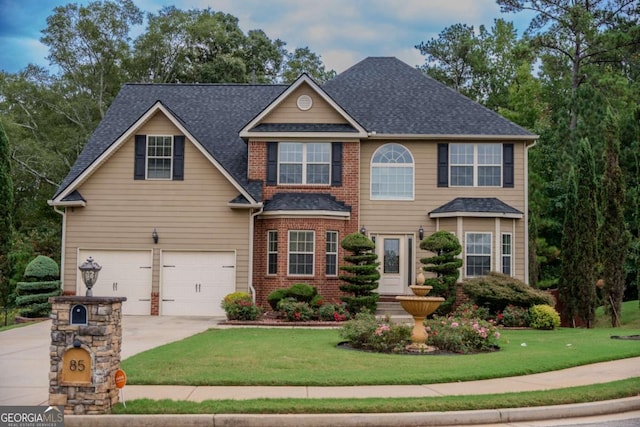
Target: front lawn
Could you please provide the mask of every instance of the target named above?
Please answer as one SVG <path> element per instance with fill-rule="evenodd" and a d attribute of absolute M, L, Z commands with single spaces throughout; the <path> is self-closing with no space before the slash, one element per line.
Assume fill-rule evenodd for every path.
<path fill-rule="evenodd" d="M 562 329 L 551 331 L 523 330 L 503 330 L 500 340 L 501 351 L 471 355 L 433 356 L 380 354 L 340 349 L 335 346 L 341 341 L 338 330 L 245 328 L 234 329 L 212 329 L 178 342 L 169 344 L 134 356 L 123 361 L 122 368 L 127 372 L 128 384 L 206 385 L 294 385 L 327 386 L 383 384 L 423 384 L 473 380 L 530 374 L 609 360 L 640 356 L 640 341 L 611 339 L 611 335 L 629 335 L 640 334 L 640 330 L 620 328 L 576 329 Z M 627 306 L 637 311 L 637 301 Z"/>

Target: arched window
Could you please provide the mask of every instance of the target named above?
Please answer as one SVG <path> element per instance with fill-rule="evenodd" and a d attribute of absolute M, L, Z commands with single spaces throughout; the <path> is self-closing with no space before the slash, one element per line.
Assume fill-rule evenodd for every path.
<path fill-rule="evenodd" d="M 377 149 L 372 158 L 371 165 L 371 199 L 376 200 L 413 200 L 414 196 L 414 162 L 413 157 L 409 151 L 403 146 L 395 143 L 390 143 L 384 145 Z"/>

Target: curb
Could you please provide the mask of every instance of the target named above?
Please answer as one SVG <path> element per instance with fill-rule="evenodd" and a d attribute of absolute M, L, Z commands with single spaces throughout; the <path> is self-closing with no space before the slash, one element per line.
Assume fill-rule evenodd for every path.
<path fill-rule="evenodd" d="M 89 425 L 99 427 L 235 427 L 239 426 L 254 427 L 276 426 L 281 427 L 297 427 L 301 425 L 308 427 L 323 427 L 329 425 L 337 427 L 416 426 L 447 426 L 535 421 L 595 416 L 640 410 L 640 396 L 607 401 L 540 407 L 493 409 L 472 411 L 364 414 L 360 413 L 350 414 L 189 414 L 179 415 L 175 414 L 161 415 L 71 415 L 65 416 L 65 427 L 80 427 Z"/>

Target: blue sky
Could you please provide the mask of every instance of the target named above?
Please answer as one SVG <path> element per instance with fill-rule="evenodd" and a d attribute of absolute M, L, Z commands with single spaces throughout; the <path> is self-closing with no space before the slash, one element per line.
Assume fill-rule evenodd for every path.
<path fill-rule="evenodd" d="M 445 27 L 458 23 L 463 23 L 477 27 L 483 24 L 490 27 L 498 17 L 514 22 L 521 32 L 528 24 L 532 15 L 520 14 L 501 14 L 495 0 L 238 0 L 133 0 L 144 13 L 156 13 L 162 6 L 173 5 L 181 9 L 207 8 L 231 14 L 239 19 L 239 25 L 245 33 L 254 29 L 262 29 L 272 39 L 280 39 L 286 42 L 288 50 L 308 46 L 310 50 L 321 56 L 326 68 L 340 72 L 367 56 L 394 56 L 412 65 L 422 65 L 425 59 L 414 46 L 438 35 Z M 31 63 L 47 67 L 47 47 L 38 42 L 42 31 L 46 26 L 46 20 L 55 7 L 75 2 L 66 0 L 0 0 L 0 71 L 17 72 Z M 144 30 L 144 25 L 135 30 L 138 34 Z M 87 0 L 79 0 L 75 3 L 88 4 Z"/>

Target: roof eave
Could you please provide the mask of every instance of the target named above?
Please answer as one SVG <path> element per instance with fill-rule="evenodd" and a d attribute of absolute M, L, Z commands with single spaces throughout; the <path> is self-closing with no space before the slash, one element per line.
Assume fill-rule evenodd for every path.
<path fill-rule="evenodd" d="M 340 219 L 341 218 L 346 220 L 350 218 L 350 212 L 333 211 L 323 210 L 275 210 L 261 213 L 261 218 L 266 216 L 271 217 L 293 218 L 300 217 L 327 217 Z"/>
<path fill-rule="evenodd" d="M 367 134 L 368 139 L 388 139 L 423 140 L 463 140 L 486 141 L 531 141 L 533 145 L 538 138 L 539 140 L 539 135 L 490 135 L 480 134 L 476 135 L 462 134 L 404 134 L 382 133 L 378 133 L 374 131 Z"/>
<path fill-rule="evenodd" d="M 249 131 L 245 132 L 241 132 L 240 136 L 244 139 L 263 140 L 301 139 L 329 139 L 333 140 L 338 139 L 343 140 L 347 140 L 351 139 L 356 140 L 362 139 L 368 137 L 365 131 L 354 132 L 274 132 L 254 132 Z"/>
<path fill-rule="evenodd" d="M 503 218 L 522 219 L 525 215 L 521 213 L 511 213 L 489 212 L 477 212 L 457 211 L 455 212 L 449 212 L 429 213 L 429 218 L 441 218 L 464 217 L 471 217 L 496 218 Z"/>

